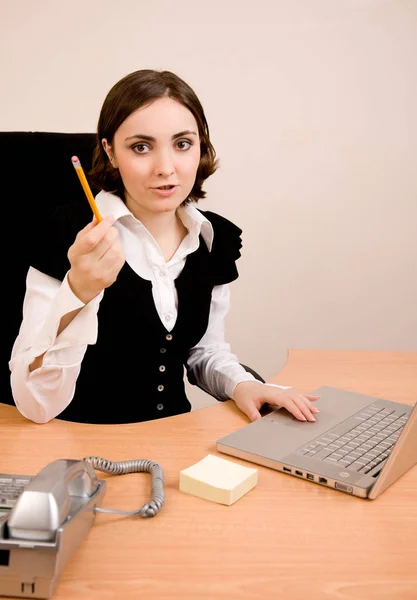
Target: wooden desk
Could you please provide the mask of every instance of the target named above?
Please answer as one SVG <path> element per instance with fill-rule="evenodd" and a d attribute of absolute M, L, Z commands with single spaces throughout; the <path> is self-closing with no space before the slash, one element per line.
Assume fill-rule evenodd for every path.
<path fill-rule="evenodd" d="M 174 418 L 131 425 L 108 425 L 94 426 L 54 421 L 46 425 L 37 425 L 22 418 L 14 407 L 0 405 L 0 471 L 35 474 L 48 462 L 58 458 L 80 458 L 94 454 L 114 460 L 149 458 L 160 462 L 165 472 L 166 502 L 158 517 L 149 520 L 100 514 L 86 539 L 64 569 L 53 599 L 194 600 L 258 600 L 282 598 L 286 600 L 417 600 L 417 468 L 412 469 L 375 501 L 359 499 L 260 466 L 258 486 L 232 506 L 227 507 L 182 494 L 178 490 L 179 472 L 210 453 L 216 454 L 215 443 L 218 438 L 246 424 L 247 420 L 230 401 Z M 292 350 L 285 368 L 273 380 L 278 383 L 289 383 L 310 392 L 321 385 L 331 385 L 412 404 L 417 400 L 417 353 Z M 107 477 L 108 485 L 103 507 L 135 510 L 148 499 L 149 476 L 144 474 Z M 253 466 L 246 462 L 220 455 L 240 463 Z"/>

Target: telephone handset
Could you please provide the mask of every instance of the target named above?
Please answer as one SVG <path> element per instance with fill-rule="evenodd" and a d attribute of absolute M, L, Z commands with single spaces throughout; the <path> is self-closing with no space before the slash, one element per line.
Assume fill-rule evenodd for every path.
<path fill-rule="evenodd" d="M 90 498 L 100 489 L 100 483 L 91 464 L 85 461 L 62 459 L 50 463 L 41 470 L 37 476 L 33 477 L 17 500 L 16 504 L 8 520 L 8 527 L 9 537 L 13 539 L 45 541 L 53 540 L 60 526 L 86 504 L 86 499 Z"/>
<path fill-rule="evenodd" d="M 164 504 L 164 477 L 162 467 L 157 463 L 146 459 L 114 462 L 98 457 L 87 457 L 82 460 L 62 459 L 49 463 L 35 476 L 0 474 L 0 596 L 8 596 L 29 598 L 51 598 L 63 566 L 85 538 L 94 522 L 97 512 L 129 515 L 137 515 L 143 518 L 155 517 Z M 127 511 L 101 508 L 107 482 L 97 478 L 96 470 L 115 475 L 138 472 L 149 472 L 152 476 L 151 491 L 152 499 L 136 511 Z"/>

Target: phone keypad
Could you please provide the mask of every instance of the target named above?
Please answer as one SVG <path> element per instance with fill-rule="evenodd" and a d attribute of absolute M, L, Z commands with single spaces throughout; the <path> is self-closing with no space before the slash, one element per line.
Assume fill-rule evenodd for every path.
<path fill-rule="evenodd" d="M 14 507 L 18 498 L 30 481 L 32 479 L 28 476 L 10 475 L 5 475 L 0 473 L 0 509 L 10 509 Z"/>

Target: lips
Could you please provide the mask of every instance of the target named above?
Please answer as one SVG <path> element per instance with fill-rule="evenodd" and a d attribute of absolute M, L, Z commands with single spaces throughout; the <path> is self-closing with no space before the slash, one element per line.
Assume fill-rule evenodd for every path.
<path fill-rule="evenodd" d="M 173 185 L 165 185 L 161 186 L 150 188 L 152 193 L 157 196 L 165 198 L 169 197 L 175 194 L 176 192 L 176 188 L 179 186 Z"/>
<path fill-rule="evenodd" d="M 168 190 L 172 189 L 177 186 L 174 184 L 167 184 L 169 185 L 164 185 L 151 188 L 153 189 L 164 190 Z"/>

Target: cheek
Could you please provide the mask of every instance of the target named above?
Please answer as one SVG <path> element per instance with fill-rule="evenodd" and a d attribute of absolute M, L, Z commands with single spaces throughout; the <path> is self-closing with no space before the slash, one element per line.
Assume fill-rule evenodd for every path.
<path fill-rule="evenodd" d="M 119 171 L 122 179 L 126 180 L 130 180 L 134 179 L 139 180 L 147 174 L 148 167 L 147 166 L 147 161 L 141 160 L 141 161 L 133 159 L 129 157 L 129 159 L 122 160 L 119 164 Z"/>
<path fill-rule="evenodd" d="M 198 151 L 196 152 L 187 154 L 187 159 L 185 162 L 186 169 L 190 176 L 195 177 L 200 161 L 200 152 Z"/>

